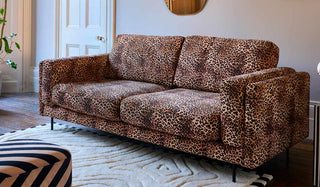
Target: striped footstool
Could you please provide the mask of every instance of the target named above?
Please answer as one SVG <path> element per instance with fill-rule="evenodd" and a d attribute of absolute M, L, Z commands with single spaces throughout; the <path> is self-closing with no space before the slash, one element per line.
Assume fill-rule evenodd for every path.
<path fill-rule="evenodd" d="M 34 139 L 16 139 L 0 143 L 0 186 L 71 186 L 72 174 L 71 155 L 69 151 L 55 144 L 47 143 L 43 141 Z"/>

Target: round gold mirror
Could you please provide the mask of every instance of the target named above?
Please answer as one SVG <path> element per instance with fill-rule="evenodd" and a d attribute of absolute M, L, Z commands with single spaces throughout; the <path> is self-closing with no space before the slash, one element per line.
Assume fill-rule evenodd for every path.
<path fill-rule="evenodd" d="M 205 5 L 207 0 L 165 0 L 167 6 L 172 13 L 179 15 L 186 15 L 195 14 L 199 12 L 203 9 Z"/>

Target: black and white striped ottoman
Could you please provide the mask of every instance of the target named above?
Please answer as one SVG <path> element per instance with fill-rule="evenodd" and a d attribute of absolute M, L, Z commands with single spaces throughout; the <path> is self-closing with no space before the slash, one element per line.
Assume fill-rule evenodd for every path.
<path fill-rule="evenodd" d="M 34 139 L 16 139 L 0 143 L 0 186 L 71 186 L 72 176 L 71 154 L 68 150 L 57 145 Z"/>

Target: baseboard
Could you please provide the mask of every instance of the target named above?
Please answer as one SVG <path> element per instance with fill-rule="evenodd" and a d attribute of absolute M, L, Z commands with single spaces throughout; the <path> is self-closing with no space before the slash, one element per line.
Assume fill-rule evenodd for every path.
<path fill-rule="evenodd" d="M 34 82 L 35 84 L 34 77 L 34 68 L 32 67 L 28 69 L 28 74 L 26 82 L 27 81 L 25 84 L 24 92 L 34 92 Z"/>
<path fill-rule="evenodd" d="M 4 80 L 2 82 L 2 87 L 1 92 L 4 93 L 14 93 L 18 92 L 18 81 Z"/>

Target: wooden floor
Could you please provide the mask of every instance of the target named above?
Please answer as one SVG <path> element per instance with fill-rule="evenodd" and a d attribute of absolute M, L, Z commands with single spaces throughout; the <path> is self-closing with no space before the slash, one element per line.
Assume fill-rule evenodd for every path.
<path fill-rule="evenodd" d="M 306 142 L 299 144 L 290 149 L 290 163 L 288 169 L 286 165 L 286 155 L 284 152 L 269 162 L 262 166 L 264 172 L 273 175 L 275 179 L 267 186 L 300 187 L 307 187 L 312 186 L 312 171 L 313 147 L 310 142 Z M 33 93 L 23 93 L 21 94 L 3 94 L 0 98 L 0 134 L 39 125 L 50 121 L 49 117 L 40 116 L 38 110 L 38 95 Z M 62 121 L 57 120 L 57 122 L 66 123 Z"/>

